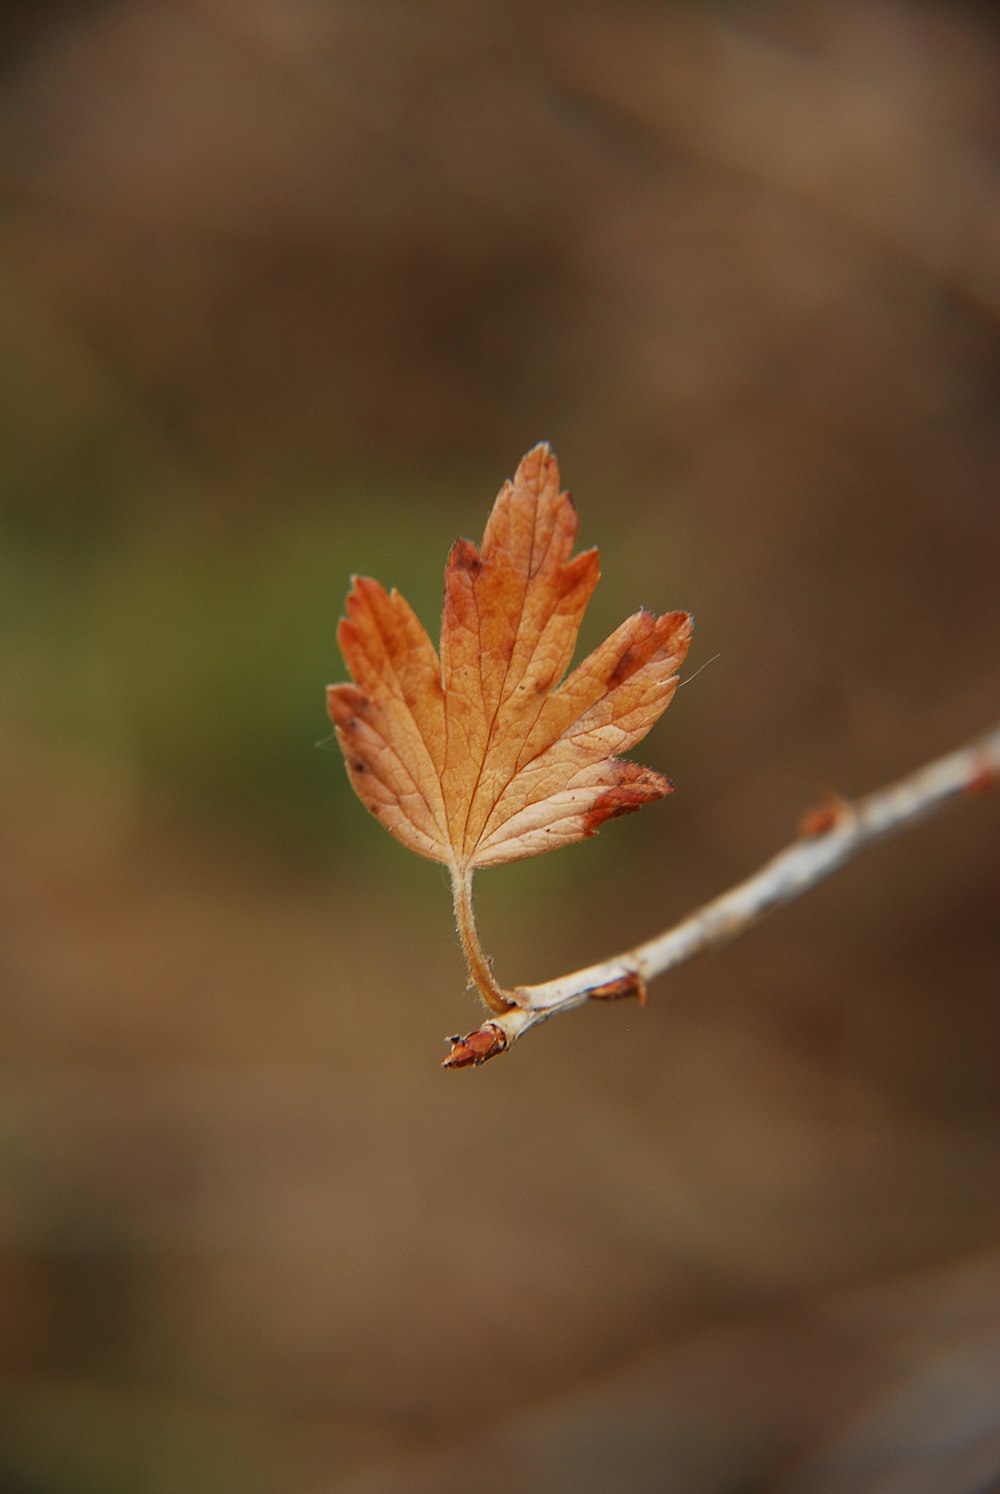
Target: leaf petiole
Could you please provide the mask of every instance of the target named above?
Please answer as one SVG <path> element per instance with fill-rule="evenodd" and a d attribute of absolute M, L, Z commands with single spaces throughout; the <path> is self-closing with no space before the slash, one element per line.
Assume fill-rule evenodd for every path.
<path fill-rule="evenodd" d="M 488 1009 L 497 1014 L 507 1013 L 516 1004 L 509 993 L 500 986 L 493 975 L 491 964 L 482 947 L 475 921 L 472 898 L 472 869 L 451 864 L 450 869 L 457 930 L 471 978 Z"/>

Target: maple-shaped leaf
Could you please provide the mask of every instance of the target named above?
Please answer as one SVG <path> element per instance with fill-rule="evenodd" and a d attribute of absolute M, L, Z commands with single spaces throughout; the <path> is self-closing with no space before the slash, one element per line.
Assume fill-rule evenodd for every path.
<path fill-rule="evenodd" d="M 365 806 L 409 849 L 451 867 L 456 886 L 475 869 L 528 857 L 591 836 L 606 819 L 632 811 L 672 791 L 668 778 L 621 756 L 643 738 L 671 701 L 691 635 L 691 617 L 680 611 L 657 617 L 644 609 L 634 614 L 567 676 L 580 625 L 600 572 L 596 549 L 572 556 L 578 521 L 571 498 L 560 490 L 557 460 L 545 443 L 529 452 L 496 498 L 480 550 L 463 538 L 454 544 L 446 566 L 440 656 L 405 599 L 368 578 L 355 577 L 337 637 L 354 682 L 328 687 L 328 707 L 353 786 Z"/>

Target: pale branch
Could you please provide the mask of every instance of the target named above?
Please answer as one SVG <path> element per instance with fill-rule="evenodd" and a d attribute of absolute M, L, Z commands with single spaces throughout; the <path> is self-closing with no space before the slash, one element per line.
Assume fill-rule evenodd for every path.
<path fill-rule="evenodd" d="M 647 982 L 697 954 L 721 946 L 749 928 L 771 910 L 793 900 L 880 839 L 921 822 L 956 797 L 988 788 L 1000 781 L 1000 725 L 965 746 L 854 802 L 834 798 L 804 818 L 798 839 L 764 865 L 758 872 L 689 915 L 674 927 L 614 958 L 538 985 L 518 987 L 502 995 L 516 1004 L 490 1018 L 476 1032 L 452 1041 L 452 1051 L 444 1061 L 445 1067 L 463 1067 L 480 1063 L 506 1049 L 532 1027 L 593 1000 L 611 1000 L 634 995 L 644 1001 Z"/>

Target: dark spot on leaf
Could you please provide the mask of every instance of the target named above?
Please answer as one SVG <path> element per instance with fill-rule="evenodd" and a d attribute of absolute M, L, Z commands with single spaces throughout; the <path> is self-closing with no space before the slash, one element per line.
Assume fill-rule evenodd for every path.
<path fill-rule="evenodd" d="M 615 762 L 616 783 L 599 796 L 584 818 L 584 836 L 592 835 L 609 819 L 637 811 L 643 804 L 662 797 L 672 791 L 674 786 L 670 780 L 653 770 L 627 760 L 620 759 Z"/>
<path fill-rule="evenodd" d="M 632 674 L 637 666 L 637 662 L 633 650 L 629 647 L 622 655 L 608 676 L 608 687 L 620 684 Z"/>
<path fill-rule="evenodd" d="M 454 545 L 451 558 L 454 565 L 474 576 L 479 574 L 484 564 L 475 546 L 470 540 L 460 539 Z"/>

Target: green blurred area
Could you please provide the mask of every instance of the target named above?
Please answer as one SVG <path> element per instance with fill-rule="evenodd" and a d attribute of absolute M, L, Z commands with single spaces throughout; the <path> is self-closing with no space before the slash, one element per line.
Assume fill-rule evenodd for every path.
<path fill-rule="evenodd" d="M 355 819 L 340 784 L 341 761 L 325 715 L 324 685 L 344 673 L 335 642 L 336 623 L 355 558 L 367 555 L 398 572 L 421 546 L 429 517 L 405 508 L 388 528 L 374 516 L 393 509 L 395 497 L 353 492 L 348 501 L 331 500 L 332 517 L 318 505 L 293 514 L 277 533 L 264 534 L 234 526 L 206 532 L 194 515 L 173 523 L 156 513 L 108 521 L 83 534 L 73 532 L 78 519 L 94 518 L 82 494 L 70 512 L 38 531 L 23 513 L 11 523 L 2 559 L 9 711 L 14 720 L 67 750 L 106 759 L 150 800 L 207 825 L 233 819 L 260 830 L 335 849 Z"/>

